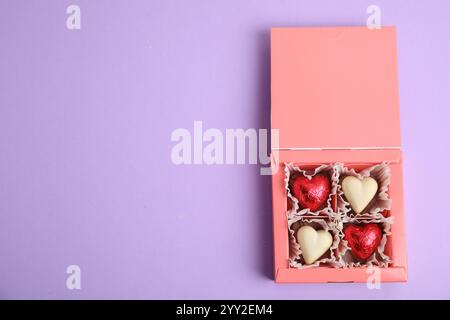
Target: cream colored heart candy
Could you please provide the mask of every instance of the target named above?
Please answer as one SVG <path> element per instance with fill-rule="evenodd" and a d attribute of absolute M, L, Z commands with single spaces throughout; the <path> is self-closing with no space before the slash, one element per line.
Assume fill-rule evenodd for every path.
<path fill-rule="evenodd" d="M 343 179 L 342 184 L 342 188 L 345 196 L 350 205 L 355 213 L 358 214 L 362 212 L 374 197 L 378 189 L 378 184 L 376 180 L 370 177 L 366 177 L 362 180 L 352 176 L 348 176 Z"/>
<path fill-rule="evenodd" d="M 331 234 L 325 230 L 321 230 L 317 231 L 313 228 L 309 226 L 302 226 L 297 232 L 297 240 L 302 251 L 302 254 L 306 264 L 312 264 L 319 258 L 331 247 L 333 239 Z"/>

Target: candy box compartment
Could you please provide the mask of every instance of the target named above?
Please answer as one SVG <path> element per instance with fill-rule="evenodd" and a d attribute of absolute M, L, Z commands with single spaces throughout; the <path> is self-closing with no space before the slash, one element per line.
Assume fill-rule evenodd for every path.
<path fill-rule="evenodd" d="M 271 165 L 275 169 L 272 180 L 274 250 L 274 279 L 279 283 L 340 282 L 366 282 L 374 270 L 366 267 L 340 268 L 322 266 L 303 269 L 289 267 L 289 234 L 287 217 L 288 201 L 285 185 L 284 163 L 290 163 L 311 168 L 325 164 L 340 163 L 357 170 L 381 163 L 388 163 L 391 175 L 388 193 L 393 202 L 388 213 L 393 220 L 385 251 L 391 259 L 389 266 L 376 269 L 382 282 L 407 281 L 407 262 L 404 224 L 402 158 L 400 135 L 400 119 L 397 82 L 396 32 L 394 27 L 384 27 L 378 30 L 370 30 L 364 27 L 293 28 L 275 28 L 271 30 L 271 128 L 279 130 L 279 140 L 277 144 L 272 143 Z"/>
<path fill-rule="evenodd" d="M 388 239 L 384 252 L 391 258 L 392 262 L 389 267 L 379 269 L 381 282 L 407 281 L 407 268 L 404 226 L 401 153 L 398 149 L 385 152 L 378 150 L 369 150 L 349 152 L 347 151 L 323 151 L 279 151 L 280 167 L 285 162 L 294 162 L 300 165 L 318 166 L 325 163 L 330 163 L 336 160 L 344 162 L 346 166 L 358 168 L 370 166 L 390 159 L 389 165 L 391 173 L 391 179 L 389 187 L 389 197 L 393 200 L 389 215 L 394 221 L 391 227 L 391 234 Z M 297 269 L 289 266 L 289 231 L 286 213 L 288 209 L 287 204 L 287 195 L 285 191 L 285 172 L 280 168 L 277 173 L 272 176 L 273 192 L 274 251 L 275 259 L 275 281 L 280 283 L 311 282 L 366 282 L 370 274 L 366 267 L 338 268 L 323 266 L 304 269 Z M 342 161 L 347 156 L 355 157 L 358 162 Z M 320 161 L 314 160 L 319 157 Z"/>
<path fill-rule="evenodd" d="M 288 207 L 286 212 L 289 230 L 289 267 L 300 269 L 315 267 L 327 267 L 331 266 L 336 268 L 363 267 L 375 266 L 380 267 L 387 267 L 391 264 L 390 255 L 392 253 L 390 239 L 390 230 L 393 218 L 389 215 L 392 203 L 389 193 L 390 177 L 391 177 L 390 168 L 387 163 L 381 163 L 369 166 L 338 163 L 320 165 L 315 167 L 309 165 L 301 166 L 295 163 L 284 163 L 285 181 L 285 190 L 289 199 L 294 202 L 294 206 Z M 330 189 L 328 199 L 335 197 L 336 202 L 330 201 L 326 210 L 323 214 L 305 209 L 301 205 L 297 205 L 297 198 L 292 193 L 292 181 L 300 176 L 313 180 L 316 175 L 327 176 L 330 182 Z M 332 257 L 324 256 L 310 264 L 306 264 L 303 255 L 302 249 L 297 239 L 297 231 L 303 225 L 309 225 L 316 230 L 326 230 L 334 237 L 331 247 L 325 252 L 332 252 Z M 370 223 L 377 225 L 381 232 L 381 239 L 370 255 L 362 260 L 353 256 L 351 247 L 344 235 L 345 226 L 354 225 L 364 226 Z M 372 177 L 377 183 L 377 189 L 372 199 L 359 214 L 355 214 L 342 189 L 342 182 L 349 175 L 357 178 Z"/>

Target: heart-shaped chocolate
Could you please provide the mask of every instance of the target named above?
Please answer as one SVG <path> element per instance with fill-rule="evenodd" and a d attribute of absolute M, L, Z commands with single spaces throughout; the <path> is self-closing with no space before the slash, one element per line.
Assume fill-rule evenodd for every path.
<path fill-rule="evenodd" d="M 382 233 L 381 229 L 378 224 L 372 223 L 362 224 L 361 225 L 351 224 L 347 225 L 344 229 L 344 239 L 348 242 L 348 246 L 351 248 L 351 252 L 353 256 L 357 259 L 361 260 L 365 260 L 369 258 L 374 252 L 378 247 L 382 237 Z"/>
<path fill-rule="evenodd" d="M 292 193 L 297 199 L 299 203 L 300 207 L 309 209 L 312 211 L 316 211 L 322 207 L 326 202 L 329 196 L 330 192 L 330 180 L 326 175 L 320 174 L 309 179 L 306 177 L 301 175 L 294 178 L 291 182 L 291 189 Z"/>
<path fill-rule="evenodd" d="M 348 176 L 343 179 L 342 184 L 342 189 L 347 200 L 355 213 L 358 214 L 362 212 L 368 205 L 375 195 L 378 189 L 378 184 L 376 180 L 371 177 L 367 177 L 361 180 L 352 176 Z"/>
<path fill-rule="evenodd" d="M 312 264 L 319 258 L 329 249 L 332 244 L 333 239 L 331 234 L 325 230 L 321 230 L 317 231 L 310 226 L 302 226 L 297 232 L 297 240 L 302 251 L 302 255 L 304 259 L 306 264 Z"/>

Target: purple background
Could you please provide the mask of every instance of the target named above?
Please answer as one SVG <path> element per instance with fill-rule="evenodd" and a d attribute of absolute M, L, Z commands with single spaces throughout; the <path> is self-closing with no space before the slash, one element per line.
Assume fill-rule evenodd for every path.
<path fill-rule="evenodd" d="M 10 1 L 0 0 L 0 298 L 271 298 L 275 299 L 356 298 L 450 298 L 449 193 L 450 171 L 439 169 L 450 164 L 449 88 L 450 78 L 449 57 L 450 1 L 240 1 L 87 1 Z M 272 281 L 271 178 L 260 176 L 257 165 L 199 166 L 176 166 L 170 161 L 171 133 L 176 128 L 192 129 L 194 120 L 202 120 L 205 128 L 267 128 L 269 124 L 269 27 L 276 26 L 366 25 L 366 7 L 373 2 L 382 8 L 382 25 L 397 25 L 402 132 L 405 161 L 405 192 L 410 281 L 406 284 L 383 284 L 381 290 L 368 290 L 364 284 L 305 285 L 277 285 Z M 66 7 L 73 2 L 81 6 L 82 30 L 73 32 L 66 29 Z M 78 264 L 82 271 L 82 289 L 69 291 L 65 288 L 66 266 Z"/>

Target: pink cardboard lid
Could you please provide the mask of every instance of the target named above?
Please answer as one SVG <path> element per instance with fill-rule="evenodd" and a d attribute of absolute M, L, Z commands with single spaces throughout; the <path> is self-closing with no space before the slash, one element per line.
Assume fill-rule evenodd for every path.
<path fill-rule="evenodd" d="M 271 114 L 272 128 L 279 129 L 279 148 L 400 148 L 400 125 L 397 81 L 396 36 L 395 26 L 371 30 L 365 27 L 300 28 L 272 28 L 271 33 L 271 91 L 272 107 Z"/>

